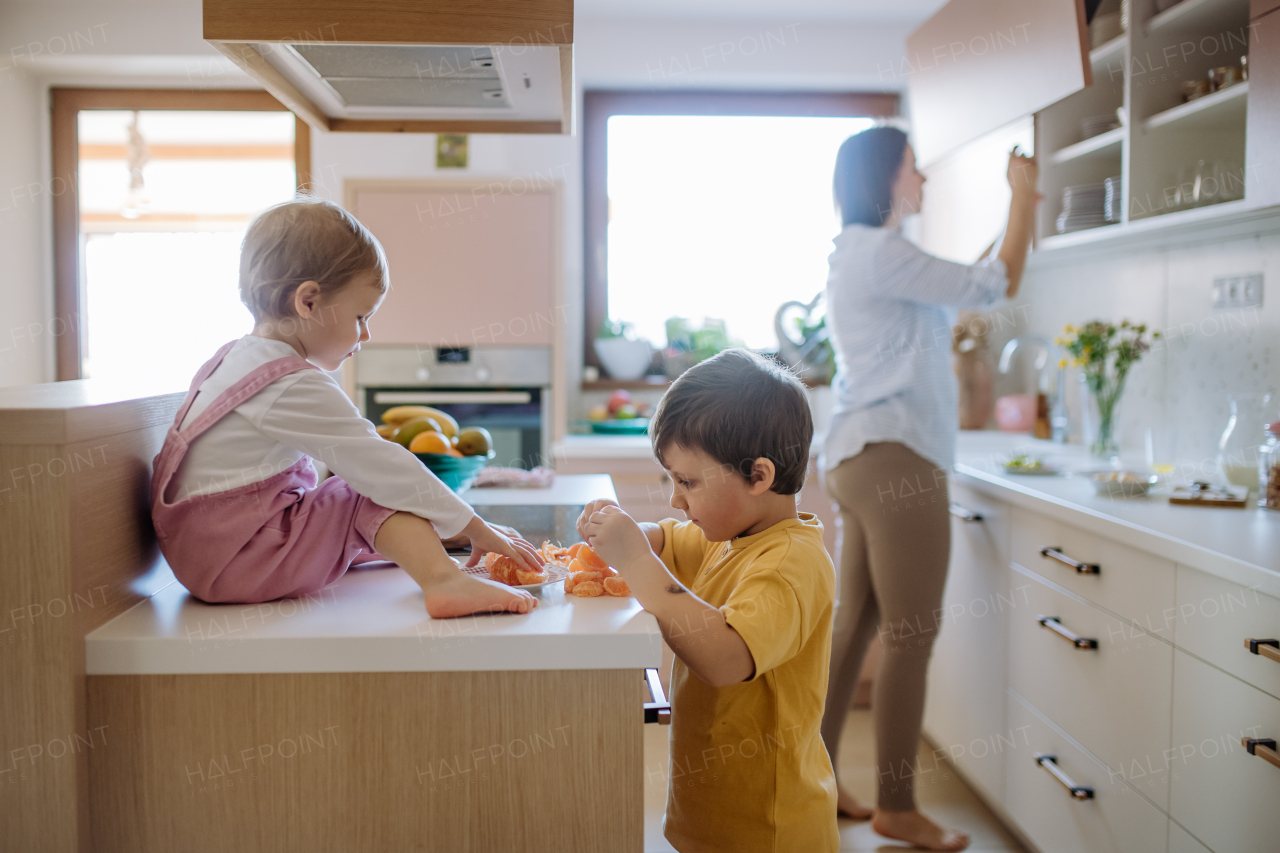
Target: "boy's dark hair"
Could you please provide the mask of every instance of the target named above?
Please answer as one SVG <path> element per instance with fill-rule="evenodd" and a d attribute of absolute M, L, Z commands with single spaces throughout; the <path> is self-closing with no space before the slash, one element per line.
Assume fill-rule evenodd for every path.
<path fill-rule="evenodd" d="M 731 466 L 749 480 L 754 460 L 763 456 L 773 462 L 777 473 L 771 490 L 780 494 L 795 494 L 801 490 L 806 476 L 813 425 L 804 385 L 787 369 L 741 348 L 727 350 L 685 371 L 664 394 L 648 427 L 655 456 L 665 466 L 662 452 L 673 444 L 705 452 L 718 462 Z"/>

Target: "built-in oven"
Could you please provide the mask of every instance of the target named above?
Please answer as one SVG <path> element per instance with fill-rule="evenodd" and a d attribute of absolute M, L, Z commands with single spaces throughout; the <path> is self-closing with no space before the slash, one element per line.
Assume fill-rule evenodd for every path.
<path fill-rule="evenodd" d="M 492 435 L 495 455 L 490 464 L 526 468 L 548 464 L 551 409 L 551 351 L 544 347 L 437 347 L 406 345 L 363 346 L 353 359 L 359 404 L 365 416 L 378 423 L 384 410 L 401 405 L 425 405 L 445 411 L 464 427 L 483 427 Z"/>

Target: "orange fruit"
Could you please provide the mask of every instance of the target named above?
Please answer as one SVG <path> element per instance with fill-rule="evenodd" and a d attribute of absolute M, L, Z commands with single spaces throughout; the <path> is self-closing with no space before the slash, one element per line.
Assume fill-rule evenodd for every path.
<path fill-rule="evenodd" d="M 413 437 L 408 448 L 412 453 L 425 453 L 448 454 L 452 449 L 449 441 L 442 433 L 435 431 L 424 431 Z"/>

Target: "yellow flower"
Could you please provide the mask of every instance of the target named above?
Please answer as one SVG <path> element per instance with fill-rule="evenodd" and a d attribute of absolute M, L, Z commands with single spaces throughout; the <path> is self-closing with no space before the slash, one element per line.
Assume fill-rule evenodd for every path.
<path fill-rule="evenodd" d="M 1067 359 L 1064 358 L 1059 360 L 1059 368 L 1064 370 L 1067 366 Z"/>

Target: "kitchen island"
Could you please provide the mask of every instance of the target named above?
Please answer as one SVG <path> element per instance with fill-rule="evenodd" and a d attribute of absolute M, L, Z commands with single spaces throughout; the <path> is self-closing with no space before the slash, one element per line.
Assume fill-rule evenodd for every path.
<path fill-rule="evenodd" d="M 417 584 L 393 564 L 370 562 L 311 597 L 248 605 L 209 605 L 193 600 L 176 580 L 85 637 L 89 727 L 104 726 L 109 739 L 90 755 L 90 791 L 96 847 L 101 850 L 586 850 L 617 851 L 642 849 L 644 669 L 660 665 L 662 645 L 656 622 L 633 598 L 576 599 L 554 584 L 538 591 L 538 606 L 527 614 L 497 614 L 438 620 L 426 616 Z M 615 496 L 608 476 L 560 476 L 551 489 L 476 489 L 463 494 L 487 520 L 515 525 L 530 538 L 574 542 L 573 523 L 584 500 Z"/>

